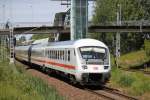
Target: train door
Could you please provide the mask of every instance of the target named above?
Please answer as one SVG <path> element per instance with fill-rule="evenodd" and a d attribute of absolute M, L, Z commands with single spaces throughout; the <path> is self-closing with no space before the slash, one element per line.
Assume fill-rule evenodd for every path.
<path fill-rule="evenodd" d="M 70 60 L 73 65 L 76 66 L 77 62 L 75 49 L 70 49 Z"/>

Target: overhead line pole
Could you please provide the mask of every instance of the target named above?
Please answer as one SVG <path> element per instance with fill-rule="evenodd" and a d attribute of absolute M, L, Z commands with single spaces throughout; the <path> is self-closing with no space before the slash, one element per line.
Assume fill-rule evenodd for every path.
<path fill-rule="evenodd" d="M 117 32 L 116 37 L 116 61 L 117 69 L 119 67 L 119 63 L 120 53 L 120 32 Z M 117 8 L 117 25 L 121 26 L 121 4 L 118 4 L 119 10 Z"/>

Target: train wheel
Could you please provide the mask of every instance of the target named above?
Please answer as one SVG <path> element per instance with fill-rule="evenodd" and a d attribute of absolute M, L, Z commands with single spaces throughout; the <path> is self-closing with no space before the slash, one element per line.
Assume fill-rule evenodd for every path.
<path fill-rule="evenodd" d="M 47 68 L 47 72 L 45 72 L 49 75 L 51 75 L 53 71 L 51 70 L 53 69 Z"/>
<path fill-rule="evenodd" d="M 45 68 L 45 72 L 48 74 L 49 74 L 49 70 L 46 66 Z"/>
<path fill-rule="evenodd" d="M 46 72 L 46 68 L 44 64 L 42 66 L 42 71 L 45 72 Z"/>
<path fill-rule="evenodd" d="M 70 83 L 74 85 L 78 83 L 77 82 L 74 76 L 73 75 L 69 75 Z"/>

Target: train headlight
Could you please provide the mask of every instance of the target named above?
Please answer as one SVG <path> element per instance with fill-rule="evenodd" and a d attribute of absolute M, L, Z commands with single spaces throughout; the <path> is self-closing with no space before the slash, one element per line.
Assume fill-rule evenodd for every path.
<path fill-rule="evenodd" d="M 83 70 L 84 69 L 88 69 L 87 65 L 82 65 Z"/>
<path fill-rule="evenodd" d="M 104 69 L 108 69 L 110 67 L 108 66 L 104 66 Z"/>

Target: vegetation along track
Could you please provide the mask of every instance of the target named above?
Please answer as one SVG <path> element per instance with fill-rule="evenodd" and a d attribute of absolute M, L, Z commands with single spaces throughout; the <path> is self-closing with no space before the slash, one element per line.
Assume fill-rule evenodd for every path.
<path fill-rule="evenodd" d="M 146 75 L 150 75 L 150 71 L 147 71 L 135 69 L 131 69 L 123 68 L 119 68 L 122 70 L 130 72 L 141 72 Z"/>
<path fill-rule="evenodd" d="M 101 98 L 103 98 L 107 100 L 139 100 L 137 98 L 131 97 L 124 94 L 119 91 L 120 90 L 115 89 L 105 86 L 104 85 L 101 89 L 95 90 L 96 89 L 92 90 L 94 89 L 85 88 L 86 91 L 91 92 L 89 93 L 97 96 Z M 29 65 L 26 66 L 29 67 Z M 37 69 L 32 69 L 35 70 Z M 44 72 L 43 74 L 45 74 Z"/>
<path fill-rule="evenodd" d="M 84 89 L 91 93 L 99 96 L 105 98 L 103 99 L 114 100 L 139 100 L 137 98 L 129 96 L 120 92 L 119 90 L 115 89 L 105 86 L 103 86 L 101 90 L 96 90 L 86 89 L 88 88 Z"/>

